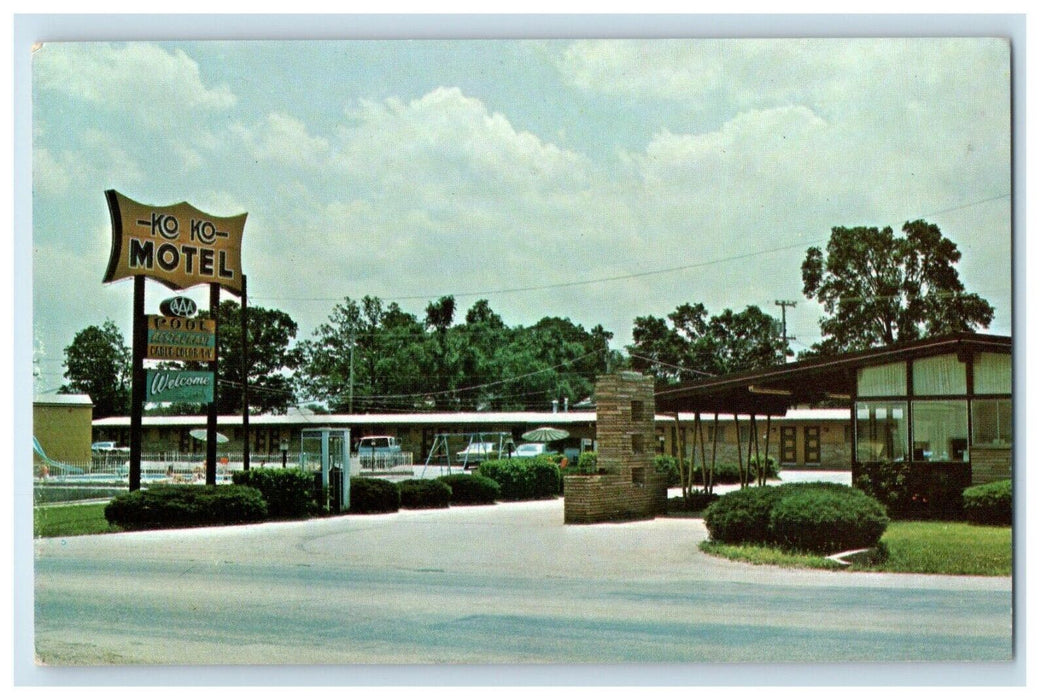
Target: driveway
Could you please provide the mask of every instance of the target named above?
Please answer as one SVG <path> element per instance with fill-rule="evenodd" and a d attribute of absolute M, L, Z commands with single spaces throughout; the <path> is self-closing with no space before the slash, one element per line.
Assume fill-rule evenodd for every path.
<path fill-rule="evenodd" d="M 36 657 L 44 664 L 313 664 L 723 662 L 993 661 L 1011 659 L 1011 579 L 786 570 L 725 561 L 702 554 L 697 546 L 707 536 L 701 520 L 665 518 L 632 523 L 564 526 L 562 500 L 220 528 L 119 534 L 35 541 Z"/>

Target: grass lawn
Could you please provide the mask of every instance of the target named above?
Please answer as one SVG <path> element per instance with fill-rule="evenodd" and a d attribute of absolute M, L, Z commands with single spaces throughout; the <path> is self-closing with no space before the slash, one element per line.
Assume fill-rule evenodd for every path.
<path fill-rule="evenodd" d="M 116 532 L 121 531 L 107 522 L 104 515 L 105 503 L 94 503 L 63 506 L 34 507 L 34 537 L 59 537 Z"/>
<path fill-rule="evenodd" d="M 980 526 L 954 522 L 918 521 L 891 522 L 880 541 L 886 547 L 887 557 L 884 561 L 854 564 L 848 569 L 856 571 L 966 575 L 1010 576 L 1012 571 L 1012 532 L 1010 527 Z M 777 548 L 752 545 L 728 545 L 706 541 L 700 548 L 707 553 L 734 560 L 788 567 L 835 569 L 840 566 L 820 556 L 784 551 Z"/>

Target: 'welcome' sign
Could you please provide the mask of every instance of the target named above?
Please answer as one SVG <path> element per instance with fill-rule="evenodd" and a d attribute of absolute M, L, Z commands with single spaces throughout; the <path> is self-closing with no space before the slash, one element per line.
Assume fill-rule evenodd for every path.
<path fill-rule="evenodd" d="M 110 258 L 103 283 L 140 275 L 149 277 L 173 289 L 183 289 L 201 284 L 216 283 L 237 295 L 242 294 L 241 241 L 247 213 L 231 217 L 218 217 L 205 213 L 185 202 L 162 207 L 141 204 L 113 190 L 107 190 L 106 194 L 112 222 L 112 244 Z"/>
<path fill-rule="evenodd" d="M 214 399 L 214 375 L 210 372 L 157 370 L 146 370 L 146 401 L 151 403 L 164 402 L 212 403 Z"/>

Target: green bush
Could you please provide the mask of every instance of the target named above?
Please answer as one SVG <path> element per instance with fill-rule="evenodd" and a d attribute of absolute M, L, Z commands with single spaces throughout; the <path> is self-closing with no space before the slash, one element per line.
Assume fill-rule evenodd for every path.
<path fill-rule="evenodd" d="M 595 473 L 597 468 L 597 453 L 593 451 L 585 451 L 579 455 L 576 467 L 577 473 L 584 474 L 588 474 Z"/>
<path fill-rule="evenodd" d="M 784 495 L 772 509 L 769 524 L 770 539 L 783 548 L 825 554 L 874 546 L 887 527 L 888 519 L 885 509 L 878 501 L 856 489 L 845 487 L 842 489 L 798 489 Z"/>
<path fill-rule="evenodd" d="M 713 539 L 728 544 L 774 544 L 785 548 L 816 552 L 837 551 L 874 545 L 887 525 L 887 516 L 880 504 L 849 486 L 819 482 L 748 488 L 726 494 L 712 504 L 706 514 L 706 525 Z"/>
<path fill-rule="evenodd" d="M 963 492 L 963 510 L 966 520 L 974 524 L 991 525 L 1011 525 L 1013 520 L 1013 488 L 1011 480 L 1004 480 L 967 488 Z"/>
<path fill-rule="evenodd" d="M 547 458 L 541 457 L 532 458 L 514 458 L 482 462 L 477 473 L 499 483 L 501 500 L 536 500 L 558 496 L 562 489 L 562 478 L 559 466 Z"/>
<path fill-rule="evenodd" d="M 499 484 L 492 479 L 478 474 L 454 474 L 446 476 L 438 477 L 438 481 L 445 483 L 452 488 L 451 505 L 476 505 L 493 504 L 499 496 L 500 490 Z"/>
<path fill-rule="evenodd" d="M 383 479 L 364 477 L 350 477 L 350 496 L 349 513 L 379 513 L 398 512 L 400 505 L 400 488 L 394 483 Z"/>
<path fill-rule="evenodd" d="M 877 500 L 885 506 L 890 517 L 900 519 L 963 519 L 963 491 L 970 483 L 971 473 L 969 464 L 960 465 L 929 462 L 881 462 L 856 463 L 853 473 L 853 485 Z"/>
<path fill-rule="evenodd" d="M 314 494 L 314 473 L 294 468 L 257 468 L 246 471 L 237 471 L 232 473 L 233 484 L 256 488 L 261 492 L 268 506 L 269 517 L 275 519 L 304 518 L 316 512 L 318 507 Z"/>
<path fill-rule="evenodd" d="M 267 514 L 267 506 L 260 490 L 251 487 L 236 485 L 211 486 L 207 485 L 188 485 L 178 486 L 162 485 L 119 495 L 111 500 L 104 510 L 106 520 L 111 524 L 129 530 L 189 527 L 235 524 L 263 521 Z"/>
<path fill-rule="evenodd" d="M 400 499 L 401 507 L 409 509 L 421 509 L 448 508 L 452 494 L 452 488 L 444 482 L 434 479 L 409 479 L 399 483 Z"/>

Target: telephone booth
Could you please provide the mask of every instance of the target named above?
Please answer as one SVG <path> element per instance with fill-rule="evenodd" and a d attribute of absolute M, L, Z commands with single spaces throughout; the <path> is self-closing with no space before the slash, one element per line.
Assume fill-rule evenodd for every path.
<path fill-rule="evenodd" d="M 301 445 L 299 465 L 304 470 L 318 472 L 323 493 L 328 494 L 330 508 L 332 512 L 347 512 L 349 507 L 350 479 L 350 430 L 345 428 L 321 427 L 303 429 L 301 435 Z"/>

